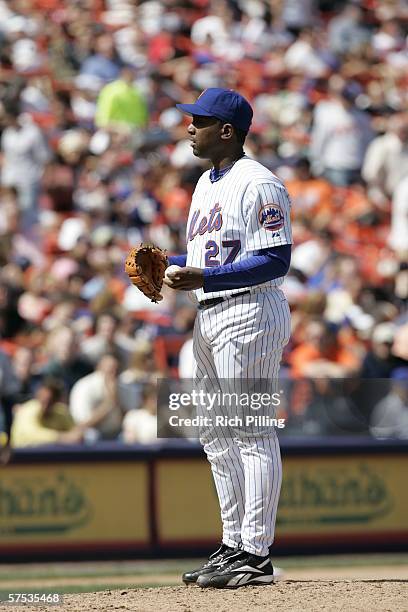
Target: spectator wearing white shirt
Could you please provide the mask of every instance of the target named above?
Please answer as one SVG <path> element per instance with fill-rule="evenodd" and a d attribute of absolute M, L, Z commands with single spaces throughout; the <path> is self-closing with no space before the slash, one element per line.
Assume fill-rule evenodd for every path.
<path fill-rule="evenodd" d="M 408 367 L 401 367 L 394 370 L 391 377 L 392 383 L 391 389 L 387 396 L 376 405 L 371 416 L 370 429 L 371 434 L 378 438 L 385 438 L 408 439 Z"/>
<path fill-rule="evenodd" d="M 364 22 L 364 16 L 363 9 L 355 3 L 348 2 L 341 13 L 330 21 L 328 32 L 330 48 L 336 53 L 340 55 L 357 52 L 370 41 L 370 30 Z"/>
<path fill-rule="evenodd" d="M 316 12 L 317 2 L 316 0 L 285 0 L 282 7 L 282 19 L 287 28 L 292 32 L 297 34 L 304 28 L 312 26 L 316 24 L 317 16 Z"/>
<path fill-rule="evenodd" d="M 123 422 L 123 438 L 124 442 L 129 444 L 136 443 L 147 444 L 157 441 L 157 388 L 155 384 L 145 386 L 143 391 L 141 408 L 137 409 L 133 409 L 126 413 Z"/>
<path fill-rule="evenodd" d="M 41 179 L 46 165 L 50 158 L 50 153 L 45 139 L 39 127 L 33 123 L 28 116 L 19 114 L 18 109 L 8 107 L 5 121 L 6 125 L 1 138 L 1 150 L 3 154 L 3 160 L 1 172 L 1 180 L 3 185 L 17 188 L 19 197 L 19 204 L 23 214 L 22 223 L 25 229 L 38 221 L 38 204 Z"/>
<path fill-rule="evenodd" d="M 316 78 L 320 78 L 327 75 L 329 66 L 327 53 L 324 54 L 319 47 L 319 33 L 315 32 L 311 29 L 306 29 L 301 32 L 298 39 L 289 47 L 284 56 L 284 61 L 287 69 L 295 74 L 304 74 Z"/>
<path fill-rule="evenodd" d="M 212 2 L 211 13 L 195 21 L 192 26 L 191 33 L 191 40 L 194 44 L 199 46 L 207 44 L 226 43 L 229 39 L 228 29 L 231 23 L 231 15 L 227 2 L 223 1 Z"/>
<path fill-rule="evenodd" d="M 96 371 L 82 378 L 73 386 L 69 400 L 70 412 L 75 422 L 85 430 L 85 440 L 91 442 L 101 439 L 114 439 L 120 434 L 123 415 L 118 392 L 118 379 L 119 363 L 117 357 L 113 354 L 106 354 L 99 360 Z"/>
<path fill-rule="evenodd" d="M 182 379 L 194 379 L 194 363 L 195 361 L 193 351 L 193 337 L 187 339 L 183 345 L 180 350 L 179 357 L 179 362 L 178 366 L 179 376 Z"/>
<path fill-rule="evenodd" d="M 372 39 L 372 45 L 374 50 L 379 57 L 383 57 L 392 52 L 400 50 L 404 47 L 404 42 L 403 33 L 397 19 L 390 19 L 382 23 L 378 31 L 374 35 Z"/>
<path fill-rule="evenodd" d="M 404 177 L 408 176 L 408 113 L 397 113 L 390 118 L 388 124 L 388 128 L 385 134 L 378 136 L 370 143 L 367 149 L 362 170 L 362 176 L 368 185 L 370 196 L 379 204 L 385 203 L 393 194 L 397 186 Z"/>
<path fill-rule="evenodd" d="M 316 105 L 313 117 L 313 126 L 311 136 L 310 154 L 315 172 L 322 173 L 332 184 L 340 186 L 347 186 L 361 180 L 361 169 L 367 147 L 373 136 L 369 118 L 366 113 L 357 108 L 354 104 L 358 91 L 358 86 L 351 82 L 347 84 L 337 78 L 331 81 L 331 98 L 320 102 Z"/>
<path fill-rule="evenodd" d="M 408 174 L 399 184 L 395 190 L 392 201 L 391 220 L 391 228 L 388 240 L 390 246 L 398 256 L 399 260 L 403 262 L 408 260 Z"/>

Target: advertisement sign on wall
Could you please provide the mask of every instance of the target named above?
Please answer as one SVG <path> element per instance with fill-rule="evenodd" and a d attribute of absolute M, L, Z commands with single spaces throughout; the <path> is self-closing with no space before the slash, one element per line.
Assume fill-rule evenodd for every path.
<path fill-rule="evenodd" d="M 220 539 L 221 531 L 218 503 L 209 465 L 202 455 L 165 457 L 159 454 L 123 461 L 104 460 L 97 462 L 56 462 L 11 465 L 0 471 L 0 554 L 57 551 L 79 551 L 85 555 L 96 550 L 132 552 L 145 551 L 161 554 L 177 549 L 196 551 L 201 547 L 211 546 Z M 403 486 L 408 467 L 408 455 L 359 453 L 322 456 L 289 456 L 284 459 L 284 476 L 277 521 L 276 549 L 293 549 L 309 542 L 335 547 L 344 544 L 408 543 L 408 488 Z"/>
<path fill-rule="evenodd" d="M 141 462 L 117 463 L 87 463 L 80 464 L 15 465 L 2 470 L 0 477 L 0 549 L 21 545 L 46 548 L 51 545 L 91 545 L 101 546 L 118 545 L 139 547 L 149 545 L 148 488 L 148 474 L 146 464 Z"/>

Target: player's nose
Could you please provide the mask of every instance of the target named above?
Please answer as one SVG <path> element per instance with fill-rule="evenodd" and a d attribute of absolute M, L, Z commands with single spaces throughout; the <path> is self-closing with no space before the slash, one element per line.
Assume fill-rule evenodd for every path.
<path fill-rule="evenodd" d="M 195 133 L 195 127 L 191 121 L 187 129 L 189 135 L 193 136 Z"/>

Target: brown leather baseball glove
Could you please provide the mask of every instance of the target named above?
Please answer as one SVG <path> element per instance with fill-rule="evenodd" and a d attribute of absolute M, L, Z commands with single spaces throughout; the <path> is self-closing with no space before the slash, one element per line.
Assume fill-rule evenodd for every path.
<path fill-rule="evenodd" d="M 132 248 L 127 257 L 125 263 L 125 271 L 128 275 L 132 284 L 136 287 L 153 302 L 160 302 L 163 298 L 160 293 L 162 286 L 166 268 L 168 267 L 168 259 L 163 250 L 152 245 L 144 245 L 142 244 L 138 247 Z"/>

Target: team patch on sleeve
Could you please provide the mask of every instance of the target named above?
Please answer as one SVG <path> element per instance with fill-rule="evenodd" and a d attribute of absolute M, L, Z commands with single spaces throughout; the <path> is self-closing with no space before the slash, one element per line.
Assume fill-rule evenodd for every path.
<path fill-rule="evenodd" d="M 275 232 L 280 230 L 284 225 L 284 215 L 282 209 L 278 204 L 274 203 L 269 203 L 264 205 L 259 212 L 258 218 L 260 223 L 265 230 L 273 231 Z"/>

